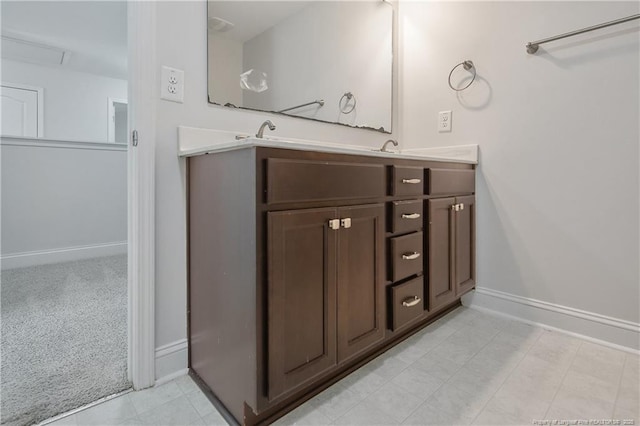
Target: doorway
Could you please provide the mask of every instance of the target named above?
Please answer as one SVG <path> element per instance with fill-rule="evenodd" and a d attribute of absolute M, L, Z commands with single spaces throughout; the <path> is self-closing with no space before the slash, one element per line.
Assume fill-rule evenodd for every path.
<path fill-rule="evenodd" d="M 108 98 L 108 141 L 115 143 L 126 144 L 128 137 L 128 103 L 126 99 L 116 99 Z"/>
<path fill-rule="evenodd" d="M 153 184 L 152 149 L 134 149 L 128 142 L 132 120 L 124 120 L 135 116 L 135 94 L 146 88 L 130 81 L 138 65 L 134 59 L 127 70 L 126 59 L 136 47 L 126 37 L 136 19 L 146 22 L 135 31 L 152 33 L 139 7 L 125 2 L 2 2 L 2 76 L 11 82 L 2 86 L 14 88 L 18 85 L 43 88 L 36 100 L 37 129 L 18 134 L 12 130 L 0 136 L 2 153 L 2 335 L 3 339 L 2 412 L 3 424 L 23 424 L 41 420 L 130 387 L 143 388 L 153 384 L 153 240 L 149 226 L 141 226 L 141 217 L 153 227 L 153 197 L 148 195 Z M 92 28 L 107 26 L 118 29 L 119 40 L 125 65 L 123 74 L 117 75 L 117 64 L 82 69 L 84 48 L 71 40 L 79 38 L 95 44 L 97 31 L 90 37 L 78 36 L 79 25 L 62 25 L 61 21 L 75 18 L 97 23 Z M 15 42 L 16 33 L 22 37 L 18 44 L 28 47 L 20 58 L 15 48 L 4 49 L 8 39 Z M 4 373 L 16 370 L 32 375 L 39 374 L 41 379 L 32 382 Z M 2 129 L 25 128 L 3 112 Z M 143 114 L 137 114 L 140 127 L 153 134 L 152 122 Z M 37 54 L 47 49 L 61 53 L 64 60 L 51 63 L 51 56 Z M 43 75 L 50 80 L 72 76 L 70 85 L 35 79 Z M 111 114 L 104 98 L 113 103 L 113 129 L 107 124 Z M 100 108 L 81 102 L 94 95 Z M 64 107 L 64 99 L 74 101 L 80 108 Z M 19 396 L 34 394 L 41 389 L 45 392 L 31 400 Z M 6 367 L 4 363 L 13 359 L 21 368 Z M 73 90 L 77 85 L 83 89 L 81 96 L 73 97 Z M 61 388 L 50 387 L 54 378 Z M 26 384 L 17 393 L 15 384 Z M 29 12 L 20 11 L 21 4 L 29 8 Z M 29 31 L 29 19 L 37 31 Z M 105 22 L 117 17 L 119 23 Z M 93 201 L 92 193 L 102 195 Z M 72 33 L 61 33 L 64 27 Z M 88 84 L 100 80 L 103 84 Z"/>

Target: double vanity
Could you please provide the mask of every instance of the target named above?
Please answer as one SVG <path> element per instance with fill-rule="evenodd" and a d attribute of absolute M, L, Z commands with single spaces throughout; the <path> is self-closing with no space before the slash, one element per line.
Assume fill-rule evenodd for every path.
<path fill-rule="evenodd" d="M 180 155 L 188 157 L 189 289 L 189 368 L 193 374 L 240 424 L 269 423 L 458 305 L 461 296 L 475 286 L 475 146 L 416 152 L 388 153 L 362 148 L 298 141 L 233 137 L 197 129 L 180 128 Z"/>

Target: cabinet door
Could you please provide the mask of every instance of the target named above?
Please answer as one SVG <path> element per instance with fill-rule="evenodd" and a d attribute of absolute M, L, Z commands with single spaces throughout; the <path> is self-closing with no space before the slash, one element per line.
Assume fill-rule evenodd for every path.
<path fill-rule="evenodd" d="M 343 222 L 338 237 L 338 305 L 337 309 L 338 347 L 338 362 L 346 361 L 384 338 L 384 272 L 384 218 L 385 210 L 383 204 L 339 208 L 338 213 Z M 349 223 L 345 223 L 344 219 L 349 219 Z"/>
<path fill-rule="evenodd" d="M 455 243 L 455 274 L 456 294 L 459 296 L 475 287 L 475 196 L 456 197 L 456 203 L 462 207 L 455 214 L 456 221 L 455 228 L 456 232 Z"/>
<path fill-rule="evenodd" d="M 453 243 L 455 232 L 454 212 L 451 207 L 455 204 L 455 198 L 432 199 L 427 201 L 428 221 L 428 235 L 427 254 L 428 282 L 427 286 L 429 306 L 428 310 L 434 310 L 455 300 L 456 294 L 453 276 L 454 268 L 454 247 Z"/>
<path fill-rule="evenodd" d="M 336 255 L 339 230 L 332 230 L 328 225 L 328 220 L 338 218 L 336 208 L 268 212 L 268 396 L 271 400 L 329 370 L 336 366 L 336 305 Z"/>

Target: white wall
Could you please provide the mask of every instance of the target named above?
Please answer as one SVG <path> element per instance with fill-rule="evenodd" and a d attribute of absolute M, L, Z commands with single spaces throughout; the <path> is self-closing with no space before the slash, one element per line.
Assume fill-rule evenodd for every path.
<path fill-rule="evenodd" d="M 65 143 L 46 141 L 25 141 L 2 137 L 0 150 L 1 162 L 1 252 L 3 268 L 75 259 L 117 253 L 126 251 L 127 229 L 127 148 L 111 144 Z"/>
<path fill-rule="evenodd" d="M 543 45 L 537 56 L 525 53 L 526 42 L 638 13 L 639 2 L 402 2 L 401 11 L 403 48 L 401 116 L 404 146 L 412 147 L 476 143 L 481 146 L 477 186 L 477 286 L 639 323 L 639 231 L 639 39 L 637 22 Z M 447 76 L 452 67 L 466 58 L 475 61 L 479 80 L 457 96 L 447 85 Z M 453 110 L 452 133 L 436 133 L 437 111 Z"/>
<path fill-rule="evenodd" d="M 20 83 L 44 88 L 44 137 L 48 139 L 107 142 L 108 124 L 108 98 L 127 99 L 127 81 L 55 67 L 43 66 L 2 59 L 2 82 Z"/>
<path fill-rule="evenodd" d="M 392 19 L 392 8 L 384 2 L 330 2 L 314 3 L 245 43 L 243 54 L 243 72 L 253 69 L 267 72 L 269 89 L 259 93 L 243 90 L 243 106 L 270 111 L 283 109 L 320 99 L 326 100 L 323 107 L 313 106 L 290 111 L 290 114 L 332 122 L 391 130 L 392 33 L 390 23 Z M 344 92 L 352 92 L 357 100 L 356 108 L 349 114 L 341 114 L 338 104 Z"/>
<path fill-rule="evenodd" d="M 545 55 L 529 56 L 523 51 L 526 41 L 633 13 L 633 6 L 607 3 L 401 3 L 404 47 L 401 53 L 400 105 L 394 100 L 393 112 L 403 116 L 394 118 L 394 133 L 406 147 L 479 143 L 481 156 L 478 183 L 478 284 L 529 295 L 637 322 L 638 278 L 638 100 L 637 33 L 623 34 L 583 46 L 572 39 L 567 48 L 554 51 L 554 59 Z M 271 118 L 278 125 L 275 134 L 378 147 L 390 136 L 376 132 L 219 107 L 207 104 L 206 2 L 158 2 L 157 7 L 157 70 L 162 64 L 185 70 L 184 105 L 157 100 L 156 199 L 156 345 L 160 347 L 186 339 L 186 161 L 177 157 L 177 125 L 253 133 L 264 119 Z M 476 61 L 481 80 L 458 100 L 445 81 L 451 67 L 466 58 Z M 454 131 L 449 134 L 436 134 L 436 111 L 453 109 Z M 603 126 L 617 113 L 618 129 L 610 133 Z M 559 111 L 566 119 L 565 125 L 557 121 Z M 488 83 L 492 94 L 487 104 Z"/>

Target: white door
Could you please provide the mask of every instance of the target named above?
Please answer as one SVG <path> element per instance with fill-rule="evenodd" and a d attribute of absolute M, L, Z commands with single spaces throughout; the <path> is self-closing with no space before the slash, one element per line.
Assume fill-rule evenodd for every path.
<path fill-rule="evenodd" d="M 2 85 L 0 87 L 1 109 L 1 123 L 0 134 L 8 136 L 12 136 L 31 137 L 36 138 L 42 135 L 42 129 L 39 128 L 39 110 L 41 110 L 41 98 L 39 89 L 31 89 Z"/>

